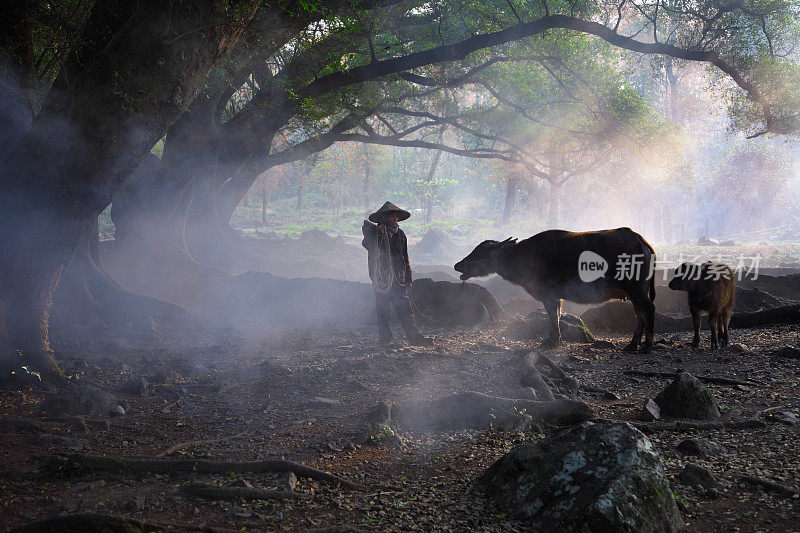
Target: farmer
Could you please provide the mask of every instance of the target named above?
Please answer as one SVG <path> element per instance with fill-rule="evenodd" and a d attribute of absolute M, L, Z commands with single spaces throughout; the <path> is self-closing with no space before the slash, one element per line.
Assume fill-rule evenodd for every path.
<path fill-rule="evenodd" d="M 398 226 L 398 221 L 409 219 L 410 213 L 387 201 L 379 210 L 369 216 L 369 221 L 365 220 L 362 227 L 363 238 L 362 245 L 368 250 L 369 266 L 369 275 L 372 280 L 376 301 L 377 320 L 380 345 L 388 345 L 392 340 L 392 334 L 389 323 L 389 308 L 391 303 L 403 327 L 409 344 L 420 346 L 428 346 L 432 344 L 431 340 L 421 334 L 414 324 L 414 318 L 408 293 L 412 283 L 412 274 L 407 247 L 406 235 Z"/>

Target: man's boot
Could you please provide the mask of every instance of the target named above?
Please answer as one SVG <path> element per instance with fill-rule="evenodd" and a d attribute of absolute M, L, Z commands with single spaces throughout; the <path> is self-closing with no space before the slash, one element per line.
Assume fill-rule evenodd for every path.
<path fill-rule="evenodd" d="M 433 345 L 433 340 L 420 333 L 415 324 L 413 314 L 410 312 L 401 314 L 399 318 L 405 332 L 408 343 L 413 346 L 429 346 Z"/>

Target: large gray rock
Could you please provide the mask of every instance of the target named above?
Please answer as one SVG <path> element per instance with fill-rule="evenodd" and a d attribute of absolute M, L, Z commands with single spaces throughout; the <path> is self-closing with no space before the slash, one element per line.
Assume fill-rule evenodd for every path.
<path fill-rule="evenodd" d="M 665 417 L 684 418 L 699 420 L 715 419 L 721 416 L 717 402 L 709 390 L 698 379 L 683 371 L 660 393 L 656 396 L 655 401 L 661 409 L 661 415 Z"/>
<path fill-rule="evenodd" d="M 456 252 L 456 245 L 445 233 L 437 228 L 431 228 L 413 248 L 413 255 L 420 255 L 427 256 L 428 259 L 441 259 L 448 260 L 453 259 Z"/>
<path fill-rule="evenodd" d="M 645 435 L 629 424 L 607 421 L 590 421 L 535 443 L 517 447 L 490 467 L 480 479 L 497 503 L 519 518 L 531 520 L 542 531 L 593 531 L 666 532 L 680 529 L 683 523 L 664 472 L 662 461 Z"/>
<path fill-rule="evenodd" d="M 524 319 L 513 321 L 502 335 L 515 339 L 526 340 L 536 337 L 545 337 L 549 335 L 550 327 L 550 320 L 545 312 L 533 312 Z M 589 328 L 580 317 L 567 313 L 561 313 L 559 325 L 563 340 L 569 342 L 591 343 L 596 340 Z"/>
<path fill-rule="evenodd" d="M 701 466 L 691 463 L 687 463 L 679 476 L 679 481 L 686 485 L 697 487 L 701 487 L 708 490 L 722 488 L 722 484 L 718 482 L 711 472 L 707 469 Z"/>
<path fill-rule="evenodd" d="M 682 441 L 676 446 L 676 450 L 685 456 L 696 456 L 705 458 L 706 457 L 727 453 L 727 449 L 723 446 L 709 440 L 701 438 L 690 438 Z"/>
<path fill-rule="evenodd" d="M 124 408 L 120 414 L 121 407 L 117 399 L 112 394 L 92 386 L 72 385 L 61 389 L 45 399 L 41 408 L 44 412 L 54 416 L 67 415 L 98 415 L 102 416 L 125 415 Z"/>

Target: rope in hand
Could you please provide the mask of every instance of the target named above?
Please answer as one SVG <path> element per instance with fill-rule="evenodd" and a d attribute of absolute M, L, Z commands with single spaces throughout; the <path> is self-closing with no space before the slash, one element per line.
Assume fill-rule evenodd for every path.
<path fill-rule="evenodd" d="M 394 265 L 391 256 L 389 233 L 385 228 L 384 231 L 376 231 L 376 235 L 373 241 L 373 248 L 371 256 L 373 277 L 372 280 L 373 286 L 376 292 L 383 294 L 389 293 L 394 284 Z"/>
<path fill-rule="evenodd" d="M 389 293 L 393 287 L 395 282 L 394 277 L 394 264 L 391 255 L 389 230 L 383 231 L 376 231 L 377 236 L 373 239 L 371 256 L 373 277 L 372 281 L 375 291 L 381 294 Z M 412 311 L 432 323 L 438 322 L 425 314 L 417 305 L 414 301 L 409 291 L 408 296 Z"/>

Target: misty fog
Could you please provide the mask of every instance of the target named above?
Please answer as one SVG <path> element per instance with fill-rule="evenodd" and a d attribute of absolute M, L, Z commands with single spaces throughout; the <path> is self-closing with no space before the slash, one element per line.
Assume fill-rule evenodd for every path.
<path fill-rule="evenodd" d="M 7 2 L 0 9 L 0 471 L 0 528 L 11 531 L 245 530 L 250 531 L 789 531 L 797 528 L 800 458 L 800 16 L 799 0 L 440 1 L 62 1 Z"/>

